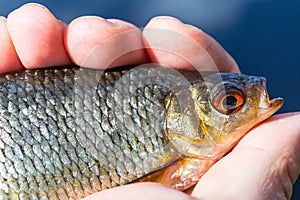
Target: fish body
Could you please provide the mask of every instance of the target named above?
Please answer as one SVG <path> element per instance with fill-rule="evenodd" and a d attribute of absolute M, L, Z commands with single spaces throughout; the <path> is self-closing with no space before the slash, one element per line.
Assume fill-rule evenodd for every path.
<path fill-rule="evenodd" d="M 70 68 L 30 70 L 0 76 L 0 199 L 77 199 L 102 190 L 133 182 L 146 181 L 154 181 L 166 184 L 178 189 L 186 189 L 194 185 L 210 166 L 231 149 L 242 136 L 252 127 L 278 110 L 282 102 L 281 98 L 270 101 L 265 90 L 265 78 L 237 74 L 213 73 L 196 75 L 192 73 L 183 74 L 169 68 L 151 65 L 141 67 L 110 69 L 106 71 L 80 68 Z"/>

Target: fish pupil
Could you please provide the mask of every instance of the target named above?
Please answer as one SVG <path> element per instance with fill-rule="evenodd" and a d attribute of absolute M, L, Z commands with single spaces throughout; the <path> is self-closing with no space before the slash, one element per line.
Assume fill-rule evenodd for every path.
<path fill-rule="evenodd" d="M 229 110 L 235 109 L 237 105 L 238 101 L 239 100 L 235 99 L 237 98 L 231 95 L 229 95 L 225 97 L 222 103 L 224 109 Z"/>

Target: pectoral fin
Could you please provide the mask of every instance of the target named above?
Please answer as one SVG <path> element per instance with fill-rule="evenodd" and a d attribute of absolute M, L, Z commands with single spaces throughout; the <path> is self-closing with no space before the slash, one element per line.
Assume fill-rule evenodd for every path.
<path fill-rule="evenodd" d="M 135 182 L 157 182 L 166 185 L 170 186 L 179 190 L 185 190 L 196 184 L 201 177 L 216 161 L 211 159 L 203 158 L 205 159 L 191 158 L 187 158 L 181 157 L 166 167 L 153 172 L 141 178 L 134 181 Z"/>

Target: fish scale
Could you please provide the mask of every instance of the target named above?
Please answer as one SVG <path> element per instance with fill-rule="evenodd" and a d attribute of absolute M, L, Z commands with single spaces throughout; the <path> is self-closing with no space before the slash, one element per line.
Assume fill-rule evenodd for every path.
<path fill-rule="evenodd" d="M 264 85 L 260 85 L 260 78 L 231 74 L 222 74 L 208 75 L 207 85 L 201 76 L 194 76 L 194 72 L 183 75 L 172 69 L 153 65 L 138 68 L 126 67 L 116 69 L 100 70 L 73 67 L 30 70 L 0 76 L 0 199 L 79 199 L 98 191 L 137 181 L 157 181 L 179 189 L 185 189 L 193 185 L 209 167 L 238 141 L 247 130 L 243 130 L 240 136 L 236 136 L 225 145 L 223 140 L 218 141 L 218 136 L 228 136 L 227 132 L 222 132 L 222 127 L 230 127 L 227 116 L 216 111 L 208 100 L 215 95 L 210 95 L 216 85 L 222 89 L 222 79 L 236 83 L 242 82 L 243 91 L 245 96 L 252 94 L 256 100 L 260 98 Z M 255 121 L 237 114 L 232 114 L 231 119 L 244 120 L 245 124 Z M 247 105 L 241 108 L 241 113 L 253 113 L 257 107 Z M 251 80 L 246 88 L 244 81 Z M 232 133 L 238 127 L 231 127 Z M 195 91 L 198 96 L 192 97 Z M 210 115 L 215 117 L 210 120 Z M 215 133 L 215 129 L 221 132 Z"/>
<path fill-rule="evenodd" d="M 54 190 L 59 190 L 57 197 L 62 196 L 71 197 L 78 194 L 97 191 L 102 188 L 109 188 L 113 186 L 123 184 L 145 173 L 143 159 L 148 156 L 138 152 L 142 149 L 150 149 L 145 147 L 145 141 L 140 129 L 136 133 L 135 122 L 131 120 L 130 113 L 126 113 L 131 106 L 130 98 L 122 102 L 122 94 L 130 91 L 123 85 L 129 85 L 130 80 L 122 79 L 125 84 L 120 84 L 113 96 L 100 88 L 97 96 L 88 91 L 82 92 L 93 84 L 92 71 L 77 78 L 76 89 L 72 88 L 72 77 L 77 69 L 66 69 L 62 70 L 50 69 L 16 74 L 6 76 L 6 79 L 1 81 L 1 88 L 7 88 L 1 91 L 1 114 L 2 141 L 11 147 L 5 149 L 5 168 L 9 170 L 6 177 L 1 176 L 2 181 L 7 182 L 6 188 L 1 188 L 1 196 L 11 195 L 16 197 L 20 194 L 37 195 L 38 198 L 47 197 L 48 192 Z M 122 73 L 106 74 L 105 79 L 98 87 L 112 90 L 115 79 L 120 77 Z M 31 186 L 22 188 L 18 187 L 24 179 L 31 180 Z M 110 180 L 101 181 L 99 168 L 106 173 Z M 119 138 L 115 137 L 117 130 L 112 131 L 117 124 L 124 124 L 118 131 L 127 133 L 118 134 Z M 75 190 L 72 186 L 76 180 L 81 183 L 81 188 Z M 97 102 L 106 106 L 102 109 L 91 102 Z M 22 165 L 17 172 L 12 162 Z M 19 152 L 16 156 L 10 148 L 18 148 Z M 94 138 L 101 137 L 105 142 L 99 142 Z M 119 110 L 119 114 L 115 116 L 112 110 Z M 152 134 L 157 128 L 150 126 Z M 45 148 L 41 147 L 43 143 L 50 144 Z M 9 120 L 13 120 L 19 123 L 12 124 Z M 7 105 L 2 99 L 8 98 Z M 3 138 L 3 130 L 8 136 Z M 136 114 L 142 111 L 133 110 Z M 150 100 L 143 103 L 151 104 Z M 162 145 L 160 140 L 156 145 Z M 76 97 L 72 95 L 74 89 Z M 126 110 L 122 110 L 125 103 Z M 13 137 L 15 131 L 17 138 Z M 3 111 L 8 112 L 3 116 Z M 147 139 L 147 144 L 152 140 Z M 154 118 L 152 113 L 150 119 Z M 97 133 L 98 128 L 102 129 Z M 65 188 L 68 182 L 68 189 Z M 150 94 L 148 98 L 153 98 Z M 148 88 L 147 93 L 151 92 Z M 127 151 L 123 149 L 127 147 Z"/>

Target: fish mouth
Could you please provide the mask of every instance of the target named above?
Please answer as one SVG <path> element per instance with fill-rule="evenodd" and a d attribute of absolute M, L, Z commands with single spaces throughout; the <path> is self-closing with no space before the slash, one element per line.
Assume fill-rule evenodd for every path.
<path fill-rule="evenodd" d="M 265 89 L 262 96 L 261 94 L 260 104 L 259 102 L 259 107 L 258 120 L 261 121 L 262 121 L 268 118 L 279 110 L 282 106 L 284 102 L 284 99 L 280 97 L 269 100 L 269 96 L 266 90 Z"/>
<path fill-rule="evenodd" d="M 284 100 L 284 99 L 280 97 L 272 99 L 269 98 L 269 95 L 267 91 L 266 84 L 266 80 L 263 76 L 262 78 L 261 76 L 260 83 L 262 89 L 262 93 L 260 99 L 260 101 L 258 107 L 259 112 L 258 113 L 258 121 L 260 122 L 268 118 L 275 113 L 282 107 Z"/>

